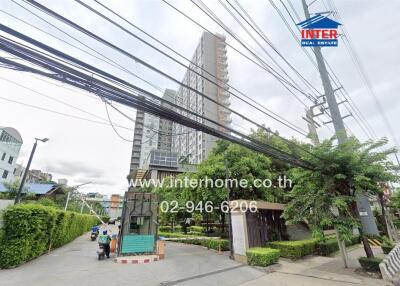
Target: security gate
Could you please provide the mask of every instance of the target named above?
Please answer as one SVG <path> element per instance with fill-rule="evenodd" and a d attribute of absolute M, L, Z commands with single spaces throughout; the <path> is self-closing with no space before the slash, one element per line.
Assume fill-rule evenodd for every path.
<path fill-rule="evenodd" d="M 128 255 L 151 254 L 156 252 L 157 223 L 158 215 L 158 195 L 153 193 L 133 192 L 126 192 L 124 198 L 123 211 L 121 221 L 121 231 L 119 239 L 118 255 Z"/>

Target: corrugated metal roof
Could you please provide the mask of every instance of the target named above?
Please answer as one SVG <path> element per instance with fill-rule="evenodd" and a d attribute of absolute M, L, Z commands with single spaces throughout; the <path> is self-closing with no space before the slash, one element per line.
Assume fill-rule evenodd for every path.
<path fill-rule="evenodd" d="M 55 186 L 57 185 L 53 184 L 46 184 L 33 183 L 29 184 L 26 184 L 25 187 L 28 193 L 34 193 L 38 195 L 42 195 L 47 193 L 49 191 Z M 0 184 L 0 192 L 5 192 L 6 190 L 3 184 L 1 182 Z"/>

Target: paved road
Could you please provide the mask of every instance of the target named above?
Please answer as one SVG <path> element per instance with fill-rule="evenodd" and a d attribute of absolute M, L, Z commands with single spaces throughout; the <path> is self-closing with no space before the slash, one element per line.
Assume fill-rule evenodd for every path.
<path fill-rule="evenodd" d="M 389 285 L 380 280 L 365 278 L 354 273 L 354 269 L 343 269 L 340 258 L 312 257 L 294 262 L 280 258 L 280 264 L 273 267 L 274 272 L 267 274 L 263 269 L 259 269 L 240 264 L 230 260 L 226 254 L 219 254 L 212 250 L 207 250 L 202 247 L 175 243 L 167 243 L 166 259 L 148 264 L 116 264 L 112 260 L 98 261 L 96 256 L 97 244 L 89 240 L 89 233 L 67 245 L 14 269 L 6 270 L 0 270 L 0 286 L 89 286 L 93 285 L 122 286 L 126 285 L 143 286 L 167 286 L 171 285 L 188 286 L 196 285 L 225 286 L 231 285 L 254 286 L 264 285 L 275 286 L 289 285 L 287 286 L 318 285 L 330 286 L 345 285 Z M 362 255 L 362 248 L 349 253 L 351 257 L 357 257 Z"/>
<path fill-rule="evenodd" d="M 137 286 L 176 285 L 179 281 L 179 285 L 216 285 L 220 286 L 229 285 L 237 285 L 263 276 L 265 272 L 231 261 L 226 254 L 222 254 L 196 246 L 173 243 L 167 243 L 166 259 L 148 264 L 131 265 L 117 264 L 111 260 L 98 261 L 96 255 L 97 246 L 95 242 L 91 242 L 88 234 L 78 238 L 69 244 L 53 251 L 49 254 L 44 255 L 17 268 L 8 270 L 0 270 L 0 286 L 75 286 L 105 285 L 110 286 L 133 285 Z"/>

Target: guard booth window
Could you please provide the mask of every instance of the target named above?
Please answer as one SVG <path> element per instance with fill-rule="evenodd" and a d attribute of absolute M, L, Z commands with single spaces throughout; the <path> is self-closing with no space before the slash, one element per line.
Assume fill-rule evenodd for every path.
<path fill-rule="evenodd" d="M 130 219 L 130 226 L 129 233 L 136 234 L 148 234 L 149 230 L 149 226 L 150 218 L 149 216 L 131 216 Z"/>

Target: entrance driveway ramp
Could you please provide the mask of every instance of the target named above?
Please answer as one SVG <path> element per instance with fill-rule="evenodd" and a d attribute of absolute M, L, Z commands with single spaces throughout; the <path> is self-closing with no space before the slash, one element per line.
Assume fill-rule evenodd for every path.
<path fill-rule="evenodd" d="M 90 241 L 90 234 L 88 233 L 66 245 L 14 269 L 0 270 L 0 286 L 7 286 L 118 286 L 131 285 L 138 286 L 185 285 L 210 285 L 223 286 L 238 285 L 265 275 L 263 271 L 238 263 L 229 259 L 226 253 L 219 254 L 213 250 L 208 250 L 203 247 L 171 242 L 167 242 L 165 259 L 151 263 L 135 264 L 123 264 L 115 263 L 113 258 L 98 261 L 96 252 L 98 243 Z"/>

